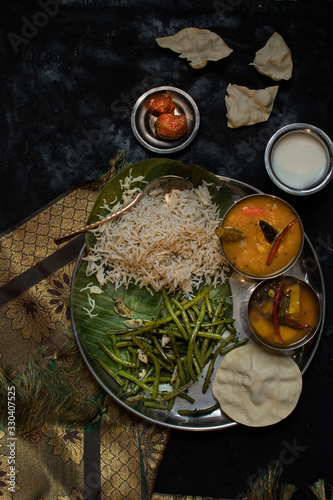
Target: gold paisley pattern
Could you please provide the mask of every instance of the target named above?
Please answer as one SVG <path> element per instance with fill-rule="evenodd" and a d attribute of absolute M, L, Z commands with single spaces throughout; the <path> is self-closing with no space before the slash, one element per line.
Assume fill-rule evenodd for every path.
<path fill-rule="evenodd" d="M 68 270 L 64 271 L 63 269 L 59 272 L 53 274 L 46 289 L 47 294 L 43 298 L 45 302 L 45 307 L 48 307 L 51 322 L 55 322 L 60 321 L 65 324 L 70 324 L 70 285 L 74 267 L 74 263 L 68 266 Z"/>
<path fill-rule="evenodd" d="M 45 309 L 41 305 L 43 298 L 42 292 L 40 290 L 37 286 L 34 286 L 15 299 L 4 306 L 8 309 L 5 313 L 5 317 L 11 320 L 11 328 L 14 333 L 17 332 L 21 334 L 24 340 L 32 338 L 35 342 L 40 344 L 44 337 L 48 338 L 51 332 L 55 330 L 56 326 L 51 321 Z"/>
<path fill-rule="evenodd" d="M 64 430 L 57 428 L 52 429 L 44 429 L 43 433 L 50 438 L 47 444 L 53 447 L 52 455 L 60 456 L 64 463 L 71 461 L 78 465 L 82 462 L 83 456 L 83 432 L 75 430 Z"/>
<path fill-rule="evenodd" d="M 35 444 L 40 442 L 42 436 L 40 428 L 27 431 L 21 432 L 18 434 L 24 439 L 31 442 L 31 443 Z"/>
<path fill-rule="evenodd" d="M 59 248 L 54 242 L 54 238 L 61 233 L 65 233 L 79 228 L 86 220 L 88 215 L 99 192 L 82 188 L 73 191 L 68 194 L 30 219 L 1 238 L 0 267 L 0 286 L 1 286 L 51 255 Z"/>

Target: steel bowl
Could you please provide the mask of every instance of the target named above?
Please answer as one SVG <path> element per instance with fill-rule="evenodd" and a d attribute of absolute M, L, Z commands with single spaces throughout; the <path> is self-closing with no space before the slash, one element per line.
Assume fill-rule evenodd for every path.
<path fill-rule="evenodd" d="M 249 298 L 247 306 L 247 322 L 254 339 L 263 345 L 272 349 L 280 351 L 290 351 L 301 347 L 308 343 L 316 334 L 320 325 L 322 314 L 322 305 L 317 294 L 311 286 L 305 281 L 299 277 L 288 275 L 282 275 L 278 277 L 260 282 L 253 290 Z M 294 324 L 294 328 L 290 326 L 290 331 L 294 331 L 294 341 L 282 337 L 287 330 L 281 332 L 283 343 L 279 342 L 277 336 L 273 341 L 260 334 L 260 327 L 265 328 L 267 333 L 268 324 L 270 328 L 274 332 L 273 318 L 273 314 L 267 304 L 265 310 L 266 317 L 257 316 L 257 323 L 254 327 L 254 321 L 250 322 L 251 310 L 254 300 L 260 300 L 263 290 L 274 289 L 276 294 L 276 288 L 279 283 L 289 283 L 300 284 L 307 292 L 313 301 L 317 313 L 315 322 L 308 328 L 301 329 L 300 321 L 292 320 L 290 324 Z M 302 319 L 303 326 L 307 321 Z M 272 294 L 271 303 L 274 299 Z M 306 314 L 304 314 L 303 318 L 306 318 Z"/>
<path fill-rule="evenodd" d="M 200 123 L 200 116 L 198 108 L 193 98 L 183 90 L 170 86 L 162 86 L 153 88 L 141 95 L 134 105 L 131 116 L 131 126 L 134 135 L 141 145 L 147 149 L 156 153 L 163 154 L 168 154 L 177 152 L 188 146 L 194 139 L 198 131 Z M 181 114 L 186 116 L 188 126 L 185 134 L 177 139 L 162 139 L 156 134 L 155 127 L 155 122 L 157 118 L 151 115 L 145 104 L 146 100 L 150 95 L 159 92 L 168 92 L 171 96 L 176 107 L 175 114 Z"/>
<path fill-rule="evenodd" d="M 301 239 L 300 244 L 296 252 L 292 255 L 290 257 L 289 261 L 282 266 L 272 271 L 272 270 L 268 265 L 266 270 L 261 272 L 255 272 L 245 268 L 237 264 L 237 255 L 234 260 L 229 257 L 225 247 L 226 246 L 221 238 L 220 241 L 220 247 L 223 254 L 230 267 L 235 271 L 247 278 L 258 280 L 272 278 L 288 271 L 297 261 L 302 251 L 304 240 L 304 229 L 302 221 L 296 210 L 291 205 L 281 198 L 272 195 L 261 193 L 263 194 L 253 194 L 245 197 L 239 200 L 227 210 L 222 220 L 221 226 L 224 228 L 228 225 L 228 220 L 229 216 L 233 211 L 237 210 L 239 205 L 252 200 L 263 197 L 275 201 L 275 200 L 286 207 L 291 213 L 293 218 L 297 219 L 301 233 Z M 258 221 L 263 217 L 258 216 Z"/>
<path fill-rule="evenodd" d="M 267 144 L 264 157 L 266 170 L 270 178 L 280 189 L 291 194 L 301 196 L 313 194 L 324 188 L 329 182 L 333 175 L 333 145 L 331 139 L 320 129 L 312 125 L 301 123 L 294 123 L 283 127 L 276 132 L 271 138 Z M 281 151 L 282 143 L 289 139 L 296 139 L 300 137 L 300 134 L 304 135 L 303 140 L 308 139 L 308 147 L 316 147 L 320 153 L 322 162 L 321 172 L 316 177 L 312 175 L 310 155 L 306 152 L 305 148 L 298 150 L 295 142 L 295 148 L 288 157 L 283 159 L 283 166 L 293 171 L 287 180 L 286 170 L 278 171 L 281 164 L 277 157 L 278 147 Z M 295 154 L 304 164 L 304 169 L 295 166 Z M 308 176 L 307 183 L 304 175 Z"/>

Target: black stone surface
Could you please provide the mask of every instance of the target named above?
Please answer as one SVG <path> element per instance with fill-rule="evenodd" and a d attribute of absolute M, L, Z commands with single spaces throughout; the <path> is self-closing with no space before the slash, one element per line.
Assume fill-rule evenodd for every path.
<path fill-rule="evenodd" d="M 261 429 L 253 429 L 240 426 L 213 432 L 197 432 L 174 431 L 157 479 L 156 492 L 236 498 L 246 491 L 249 478 L 254 479 L 279 460 L 283 466 L 282 481 L 289 481 L 298 487 L 295 499 L 306 499 L 311 485 L 320 477 L 333 484 L 332 449 L 333 408 L 332 401 L 332 267 L 333 254 L 332 217 L 332 183 L 319 193 L 306 197 L 295 197 L 282 192 L 268 178 L 264 165 L 264 149 L 271 135 L 281 126 L 295 122 L 305 122 L 320 127 L 333 138 L 333 93 L 332 84 L 333 38 L 331 26 L 333 9 L 332 2 L 220 0 L 214 1 L 93 1 L 55 0 L 0 1 L 0 59 L 1 63 L 0 120 L 0 233 L 7 230 L 70 188 L 99 176 L 105 171 L 101 156 L 102 151 L 113 155 L 119 147 L 128 151 L 128 160 L 134 162 L 156 156 L 140 146 L 131 132 L 130 115 L 136 99 L 146 90 L 161 85 L 171 85 L 183 89 L 194 98 L 200 110 L 201 122 L 199 133 L 192 145 L 171 156 L 187 164 L 197 163 L 215 173 L 241 180 L 269 193 L 281 196 L 293 205 L 302 218 L 305 229 L 317 253 L 326 279 L 327 311 L 323 337 L 315 357 L 304 377 L 304 388 L 298 405 L 292 415 L 279 424 Z M 291 49 L 294 63 L 292 79 L 281 82 L 272 115 L 267 122 L 235 130 L 227 129 L 224 98 L 228 82 L 259 89 L 276 84 L 249 65 L 255 54 L 275 31 L 282 35 Z M 189 26 L 209 29 L 219 34 L 234 51 L 227 59 L 208 63 L 202 70 L 195 70 L 176 54 L 157 45 L 154 38 L 169 35 Z"/>

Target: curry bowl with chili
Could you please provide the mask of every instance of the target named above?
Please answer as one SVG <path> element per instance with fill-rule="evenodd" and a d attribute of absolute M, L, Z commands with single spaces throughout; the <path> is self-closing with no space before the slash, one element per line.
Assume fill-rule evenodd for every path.
<path fill-rule="evenodd" d="M 275 196 L 263 194 L 253 194 L 245 197 L 235 203 L 226 213 L 220 227 L 216 229 L 216 235 L 220 238 L 221 248 L 226 259 L 232 268 L 249 278 L 256 279 L 261 279 L 274 277 L 285 272 L 296 262 L 303 248 L 304 236 L 303 226 L 300 218 L 294 209 L 287 202 Z"/>
<path fill-rule="evenodd" d="M 275 278 L 262 281 L 252 292 L 248 303 L 247 316 L 249 326 L 255 338 L 266 346 L 280 350 L 288 350 L 300 347 L 312 339 L 318 330 L 321 319 L 321 304 L 317 295 L 311 286 L 305 281 L 297 277 L 286 275 L 282 275 Z"/>

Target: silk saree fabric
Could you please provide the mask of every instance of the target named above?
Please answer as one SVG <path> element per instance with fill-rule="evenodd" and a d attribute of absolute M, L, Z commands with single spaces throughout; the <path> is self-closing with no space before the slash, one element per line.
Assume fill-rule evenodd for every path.
<path fill-rule="evenodd" d="M 102 499 L 152 499 L 155 478 L 169 437 L 169 430 L 136 418 L 103 392 L 83 363 L 74 340 L 70 317 L 70 285 L 76 259 L 83 242 L 82 236 L 58 248 L 52 238 L 83 226 L 99 192 L 94 182 L 68 193 L 2 236 L 0 255 L 0 321 L 1 335 L 0 354 L 1 376 L 0 485 L 0 498 L 55 500 Z"/>

